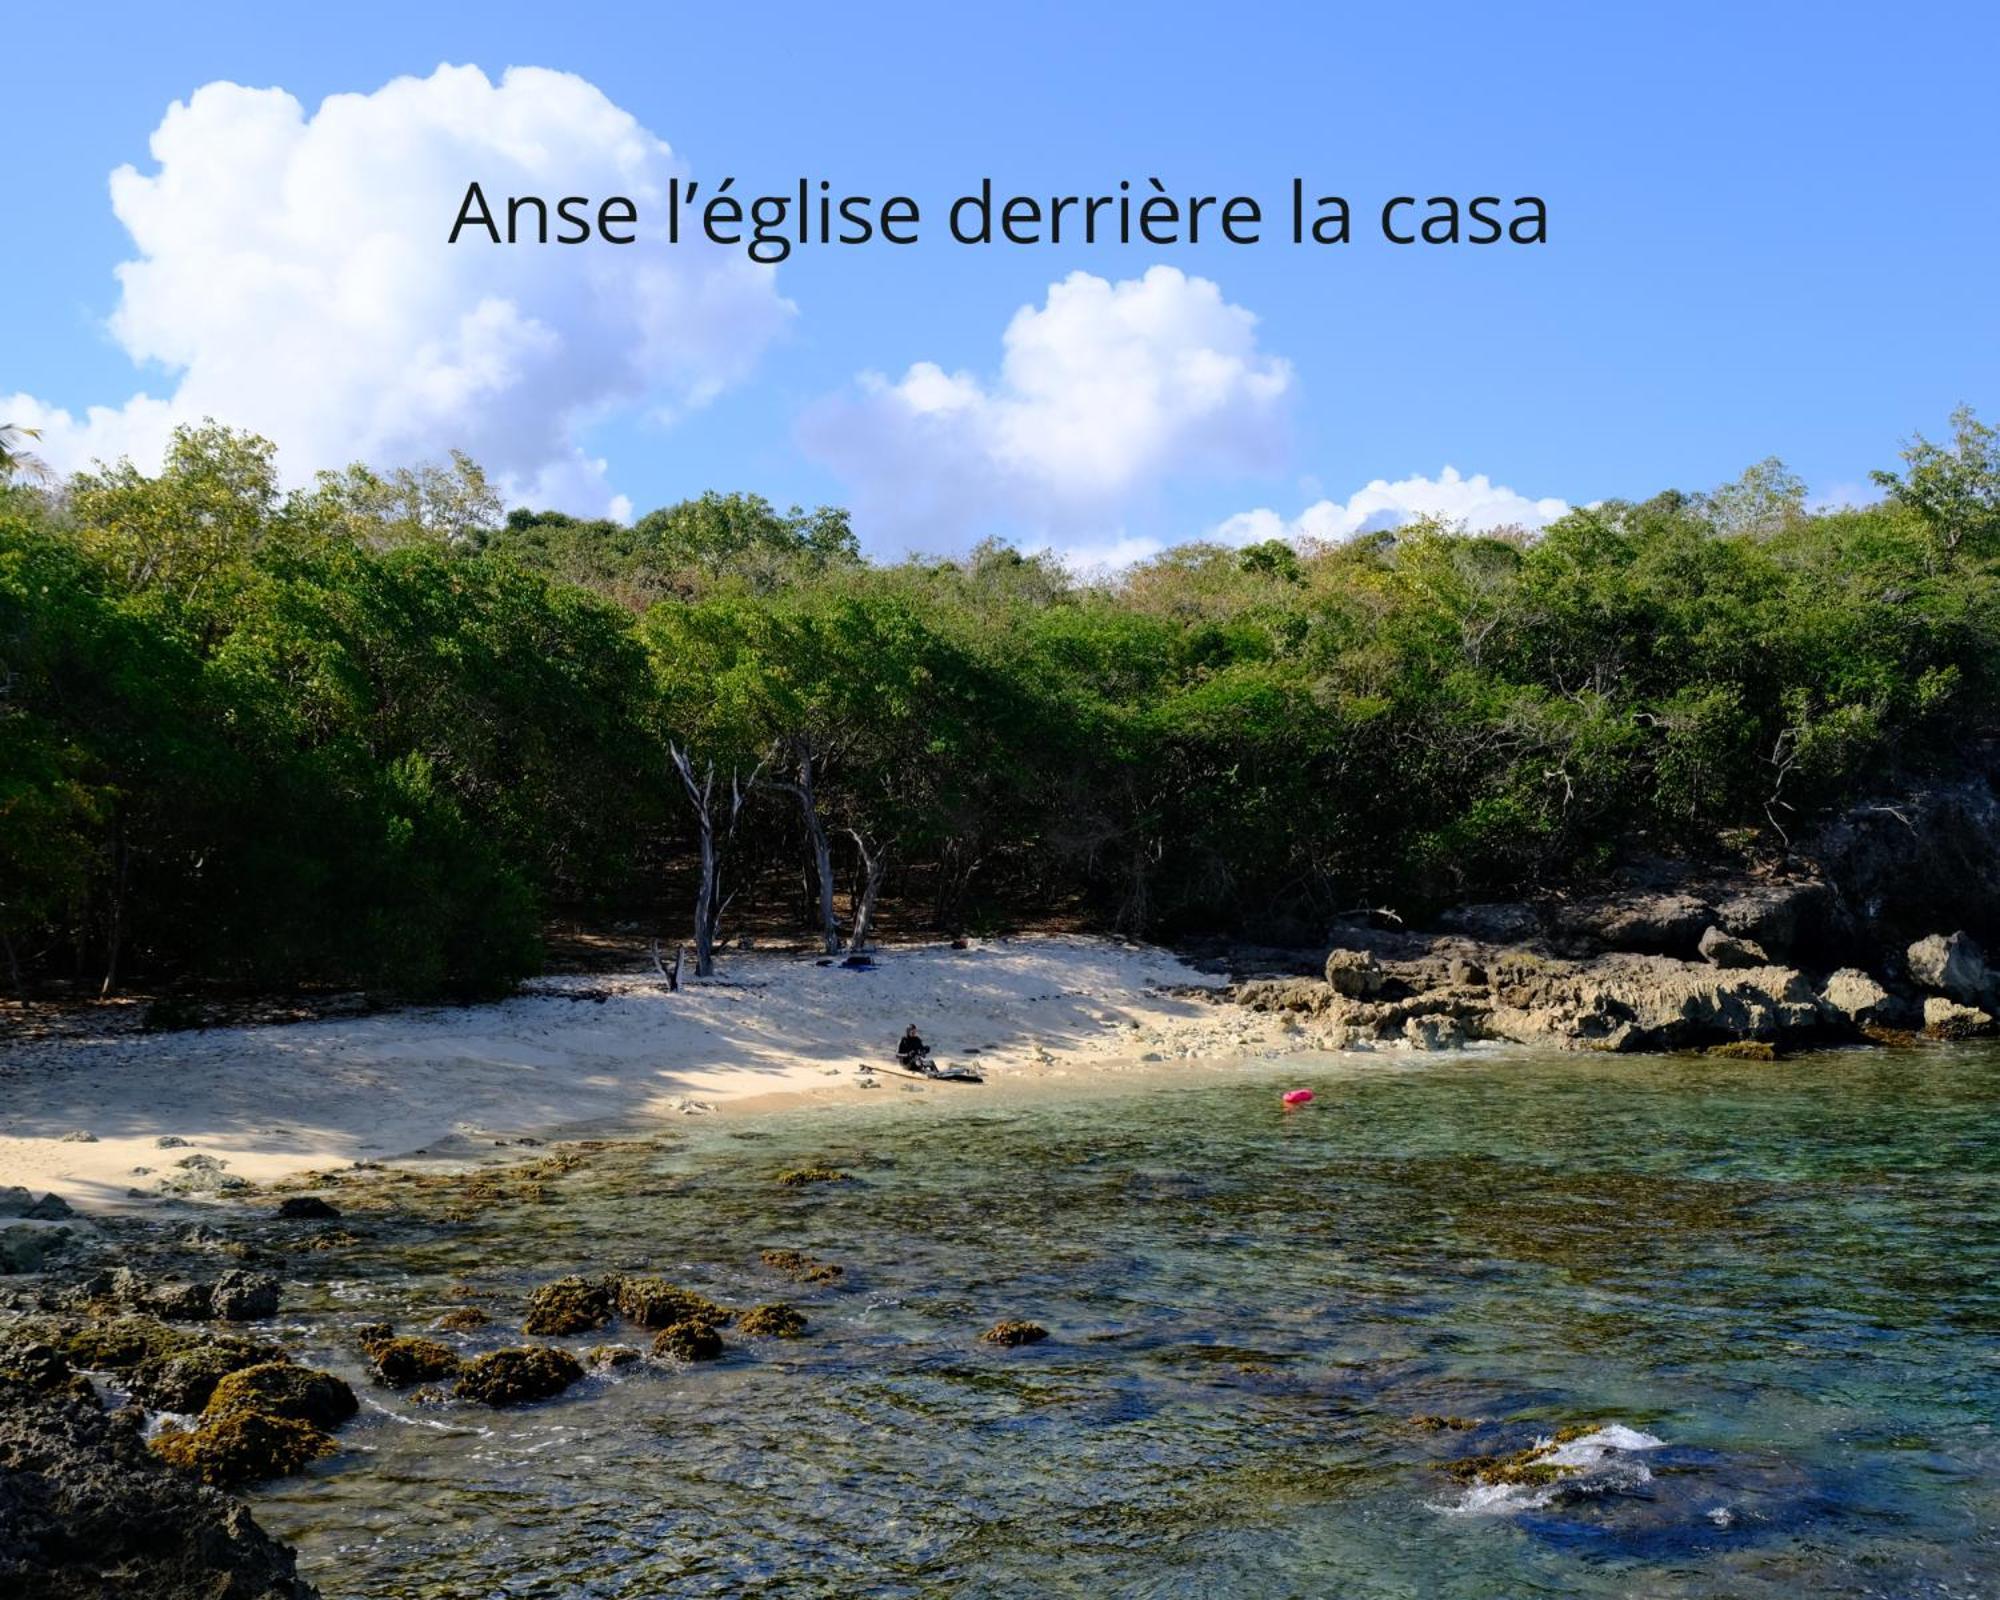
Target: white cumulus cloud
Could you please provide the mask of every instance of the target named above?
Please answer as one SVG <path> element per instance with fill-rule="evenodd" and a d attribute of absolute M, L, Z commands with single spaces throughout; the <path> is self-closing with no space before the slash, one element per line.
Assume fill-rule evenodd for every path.
<path fill-rule="evenodd" d="M 510 68 L 496 84 L 477 68 L 441 66 L 429 78 L 402 77 L 371 93 L 332 95 L 310 116 L 288 92 L 212 82 L 171 107 L 150 140 L 153 172 L 123 166 L 110 177 L 111 203 L 137 254 L 116 269 L 120 292 L 109 330 L 133 360 L 165 368 L 170 387 L 73 415 L 21 394 L 0 403 L 8 420 L 42 428 L 41 453 L 65 470 L 129 453 L 141 466 L 155 465 L 170 427 L 206 416 L 267 434 L 294 476 L 359 458 L 390 465 L 464 448 L 522 499 L 596 512 L 616 506 L 602 462 L 579 445 L 581 429 L 613 410 L 671 413 L 698 404 L 744 376 L 792 312 L 766 267 L 706 246 L 663 244 L 657 225 L 668 177 L 686 172 L 670 148 L 580 76 L 538 68 Z M 468 182 L 477 180 L 497 215 L 507 194 L 628 196 L 639 209 L 638 243 L 494 246 L 482 232 L 445 242 Z"/>
<path fill-rule="evenodd" d="M 1137 279 L 1114 282 L 1079 271 L 1050 286 L 1043 304 L 1020 307 L 1003 332 L 1000 370 L 991 379 L 919 361 L 894 380 L 879 372 L 862 373 L 851 389 L 812 408 L 801 424 L 805 446 L 849 482 L 863 524 L 893 533 L 944 534 L 973 523 L 1002 521 L 1048 532 L 1094 531 L 1117 524 L 1122 508 L 1177 473 L 1260 469 L 1273 464 L 1283 442 L 1284 404 L 1294 384 L 1289 362 L 1259 350 L 1254 314 L 1225 300 L 1216 283 L 1157 265 Z"/>
<path fill-rule="evenodd" d="M 1465 476 L 1447 465 L 1436 478 L 1413 476 L 1392 482 L 1377 478 L 1345 500 L 1320 499 L 1289 520 L 1273 509 L 1260 508 L 1231 516 L 1212 531 L 1212 539 L 1237 547 L 1269 540 L 1310 538 L 1330 542 L 1397 527 L 1420 517 L 1437 517 L 1479 532 L 1510 525 L 1534 529 L 1544 528 L 1571 509 L 1559 498 L 1532 499 L 1481 474 Z"/>

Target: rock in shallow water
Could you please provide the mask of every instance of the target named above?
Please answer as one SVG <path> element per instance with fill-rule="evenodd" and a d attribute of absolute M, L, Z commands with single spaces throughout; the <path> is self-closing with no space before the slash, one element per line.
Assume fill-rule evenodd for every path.
<path fill-rule="evenodd" d="M 538 1287 L 531 1295 L 522 1331 L 537 1336 L 576 1334 L 604 1327 L 611 1319 L 614 1307 L 612 1291 L 607 1285 L 572 1275 Z"/>
<path fill-rule="evenodd" d="M 583 1377 L 582 1367 L 569 1352 L 549 1346 L 526 1346 L 492 1351 L 463 1365 L 453 1392 L 460 1398 L 492 1406 L 528 1403 L 556 1395 Z"/>
<path fill-rule="evenodd" d="M 45 1600 L 189 1600 L 316 1600 L 317 1591 L 297 1577 L 293 1553 L 261 1530 L 241 1503 L 169 1469 L 155 1458 L 125 1415 L 109 1416 L 91 1400 L 39 1392 L 26 1383 L 0 1376 L 0 1593 Z"/>
<path fill-rule="evenodd" d="M 368 1342 L 364 1347 L 375 1368 L 378 1380 L 388 1387 L 399 1388 L 456 1375 L 462 1363 L 456 1352 L 438 1341 L 415 1337 L 389 1337 Z"/>

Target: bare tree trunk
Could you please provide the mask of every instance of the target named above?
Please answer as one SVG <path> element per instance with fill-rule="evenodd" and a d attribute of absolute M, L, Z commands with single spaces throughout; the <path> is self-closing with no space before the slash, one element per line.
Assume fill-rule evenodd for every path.
<path fill-rule="evenodd" d="M 686 751 L 670 743 L 670 757 L 681 778 L 696 816 L 700 862 L 700 872 L 695 900 L 694 937 L 697 976 L 706 977 L 712 974 L 718 883 L 718 866 L 712 801 L 715 771 L 711 762 L 698 783 Z"/>
<path fill-rule="evenodd" d="M 863 869 L 863 882 L 856 906 L 849 948 L 858 953 L 869 945 L 873 921 L 887 865 L 887 849 L 883 846 L 872 851 L 861 831 L 848 829 L 860 853 Z"/>
<path fill-rule="evenodd" d="M 839 954 L 841 944 L 835 905 L 835 882 L 830 848 L 825 828 L 817 804 L 814 782 L 816 756 L 810 745 L 798 740 L 793 747 L 796 764 L 796 777 L 790 781 L 771 781 L 768 786 L 791 794 L 800 806 L 814 868 L 819 919 L 825 954 Z"/>
<path fill-rule="evenodd" d="M 108 996 L 117 986 L 120 957 L 125 937 L 125 916 L 129 869 L 129 855 L 121 817 L 115 833 L 113 883 L 107 937 L 107 960 L 105 973 L 100 990 L 100 997 Z"/>
<path fill-rule="evenodd" d="M 697 782 L 687 751 L 670 743 L 669 754 L 687 793 L 697 819 L 700 873 L 696 897 L 694 934 L 696 977 L 712 977 L 714 948 L 721 914 L 725 904 L 721 894 L 722 848 L 732 835 L 744 804 L 745 788 L 732 773 L 728 818 L 718 833 L 714 799 L 715 771 L 711 761 Z M 680 959 L 677 952 L 676 979 Z"/>

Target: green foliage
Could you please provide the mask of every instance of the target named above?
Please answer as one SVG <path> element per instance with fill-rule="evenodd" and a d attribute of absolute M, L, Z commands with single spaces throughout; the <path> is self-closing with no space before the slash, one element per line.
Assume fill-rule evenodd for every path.
<path fill-rule="evenodd" d="M 995 923 L 1004 908 L 1075 911 L 1137 933 L 1226 924 L 1314 938 L 1329 912 L 1387 901 L 1414 913 L 1456 896 L 1506 893 L 1599 869 L 1620 849 L 1707 850 L 1721 837 L 1779 842 L 1818 813 L 1891 775 L 1947 768 L 2000 708 L 2000 481 L 1992 432 L 1961 412 L 1950 448 L 1916 442 L 1880 506 L 1815 513 L 1783 465 L 1767 460 L 1722 489 L 1579 509 L 1535 537 L 1420 523 L 1335 545 L 1182 546 L 1105 583 L 1078 583 L 1050 558 L 988 542 L 958 561 L 861 562 L 844 513 L 777 511 L 755 495 L 705 495 L 623 525 L 499 508 L 471 461 L 380 473 L 358 466 L 287 494 L 264 442 L 211 425 L 178 434 L 158 475 L 115 465 L 51 490 L 0 487 L 0 951 L 12 968 L 95 980 L 114 967 L 260 983 L 315 980 L 433 993 L 491 991 L 533 967 L 537 921 L 551 905 L 623 906 L 672 933 L 687 903 L 662 867 L 688 854 L 692 824 L 664 756 L 670 738 L 726 773 L 791 771 L 811 752 L 819 819 L 847 873 L 867 851 L 887 863 L 894 916 L 948 928 Z M 766 914 L 800 900 L 803 828 L 795 797 L 753 793 L 732 848 L 731 891 Z"/>

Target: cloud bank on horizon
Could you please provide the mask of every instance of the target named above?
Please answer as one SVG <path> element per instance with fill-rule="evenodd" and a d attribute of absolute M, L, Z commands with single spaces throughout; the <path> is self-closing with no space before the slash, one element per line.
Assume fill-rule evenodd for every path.
<path fill-rule="evenodd" d="M 1044 304 L 1019 308 L 1004 330 L 999 375 L 990 380 L 921 360 L 894 381 L 879 372 L 862 372 L 852 390 L 809 411 L 800 428 L 805 447 L 853 487 L 858 517 L 892 534 L 962 531 L 974 517 L 998 517 L 1060 539 L 1114 526 L 1122 510 L 1175 474 L 1269 469 L 1283 457 L 1285 401 L 1295 385 L 1291 364 L 1258 348 L 1255 316 L 1224 299 L 1216 283 L 1158 264 L 1137 279 L 1114 283 L 1079 270 L 1049 287 Z"/>
<path fill-rule="evenodd" d="M 443 240 L 469 173 L 491 196 L 520 192 L 622 193 L 656 214 L 668 177 L 688 173 L 670 147 L 583 78 L 542 68 L 510 68 L 495 82 L 476 67 L 441 66 L 429 76 L 327 98 L 310 116 L 290 93 L 214 81 L 170 107 L 149 141 L 155 172 L 123 166 L 110 176 L 110 201 L 136 252 L 115 270 L 120 292 L 108 330 L 136 366 L 162 369 L 170 385 L 76 415 L 22 393 L 0 401 L 0 418 L 41 430 L 40 453 L 65 472 L 125 456 L 151 470 L 174 426 L 211 417 L 271 437 L 296 476 L 358 460 L 395 467 L 462 449 L 486 466 L 510 500 L 591 515 L 630 515 L 607 464 L 583 442 L 593 421 L 633 413 L 667 420 L 745 381 L 796 313 L 770 268 L 700 242 L 668 247 L 642 227 L 638 244 L 536 249 Z M 1124 529 L 1175 483 L 1268 472 L 1283 464 L 1297 377 L 1289 360 L 1260 346 L 1256 316 L 1208 280 L 1159 264 L 1123 282 L 1074 271 L 1008 320 L 991 376 L 917 360 L 896 379 L 872 369 L 804 411 L 797 442 L 844 483 L 872 543 L 964 538 L 999 528 L 1083 567 L 1119 567 L 1164 547 Z M 1430 514 L 1472 526 L 1544 525 L 1567 508 L 1446 468 L 1441 477 L 1375 481 L 1343 503 L 1323 499 L 1289 520 L 1266 507 L 1231 516 L 1206 536 L 1232 546 L 1270 538 L 1341 538 Z"/>

